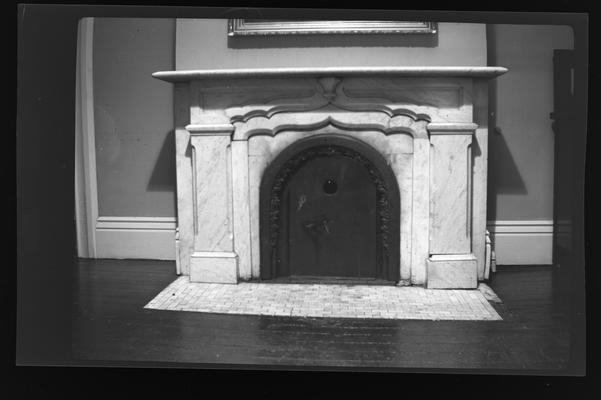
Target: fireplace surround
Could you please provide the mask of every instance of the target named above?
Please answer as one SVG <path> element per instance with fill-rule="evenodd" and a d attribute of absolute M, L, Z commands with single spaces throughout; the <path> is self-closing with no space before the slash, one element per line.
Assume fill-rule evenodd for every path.
<path fill-rule="evenodd" d="M 177 270 L 194 282 L 236 283 L 241 280 L 273 278 L 277 269 L 273 258 L 281 258 L 276 249 L 285 247 L 280 236 L 278 189 L 283 191 L 295 168 L 312 158 L 326 157 L 328 151 L 364 167 L 373 182 L 377 198 L 374 218 L 377 235 L 377 263 L 385 278 L 399 284 L 424 285 L 429 288 L 473 288 L 487 275 L 491 253 L 486 233 L 486 203 L 488 124 L 488 80 L 508 71 L 501 67 L 373 67 L 369 68 L 295 68 L 165 71 L 153 73 L 154 77 L 175 84 L 175 123 L 178 227 L 175 240 Z M 301 151 L 304 142 L 312 154 Z"/>

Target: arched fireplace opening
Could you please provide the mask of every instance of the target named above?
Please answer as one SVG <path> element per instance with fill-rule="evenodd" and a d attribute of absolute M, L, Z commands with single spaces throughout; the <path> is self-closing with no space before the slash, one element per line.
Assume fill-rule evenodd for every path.
<path fill-rule="evenodd" d="M 295 142 L 279 154 L 265 170 L 260 186 L 260 275 L 263 280 L 278 278 L 325 279 L 347 279 L 379 282 L 383 281 L 398 282 L 400 273 L 400 195 L 395 175 L 380 152 L 360 140 L 346 135 L 332 134 L 321 134 Z"/>

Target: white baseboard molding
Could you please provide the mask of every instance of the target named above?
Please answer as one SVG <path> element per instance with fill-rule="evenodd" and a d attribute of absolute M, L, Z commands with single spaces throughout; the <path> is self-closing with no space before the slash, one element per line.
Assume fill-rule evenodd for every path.
<path fill-rule="evenodd" d="M 115 258 L 175 260 L 175 239 L 176 217 L 108 217 L 104 216 L 97 219 L 96 228 L 96 258 Z M 552 258 L 553 220 L 536 220 L 534 221 L 488 221 L 487 225 L 493 244 L 497 265 L 531 265 L 552 264 Z"/>
<path fill-rule="evenodd" d="M 97 219 L 96 228 L 96 258 L 141 259 L 175 260 L 175 239 L 176 217 L 108 217 L 104 216 Z"/>
<path fill-rule="evenodd" d="M 489 230 L 496 256 L 496 265 L 543 265 L 552 263 L 553 239 L 553 220 L 505 221 L 499 221 L 487 221 L 487 229 Z"/>

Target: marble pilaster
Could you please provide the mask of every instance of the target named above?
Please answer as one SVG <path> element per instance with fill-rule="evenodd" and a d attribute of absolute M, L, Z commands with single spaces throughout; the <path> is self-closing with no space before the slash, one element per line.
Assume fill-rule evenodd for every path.
<path fill-rule="evenodd" d="M 396 176 L 400 194 L 400 279 L 408 282 L 411 278 L 411 246 L 413 193 L 412 189 L 413 171 L 413 155 L 410 153 L 389 153 L 387 157 L 391 167 Z"/>
<path fill-rule="evenodd" d="M 468 126 L 464 124 L 430 124 L 428 128 L 430 132 L 431 154 L 430 166 L 431 174 L 430 180 L 431 184 L 430 215 L 431 224 L 430 229 L 430 254 L 466 254 L 471 252 L 471 181 L 472 177 L 470 145 L 476 125 Z"/>
<path fill-rule="evenodd" d="M 472 252 L 475 256 L 477 260 L 478 279 L 489 279 L 485 272 L 486 268 L 486 263 L 490 263 L 490 252 L 487 256 L 486 249 L 487 194 L 488 158 L 488 81 L 476 81 L 474 84 L 474 121 L 478 126 L 475 132 L 472 147 L 473 172 L 472 187 L 472 196 L 474 200 L 472 203 Z"/>
<path fill-rule="evenodd" d="M 190 133 L 184 128 L 189 122 L 190 118 L 189 95 L 189 88 L 187 84 L 183 83 L 175 84 L 174 93 L 175 143 L 177 207 L 177 235 L 176 270 L 185 275 L 190 274 L 190 255 L 193 250 L 194 238 L 194 212 L 191 200 L 193 196 L 193 190 L 192 171 L 190 167 L 192 163 L 191 158 Z"/>
<path fill-rule="evenodd" d="M 251 237 L 250 214 L 249 170 L 248 141 L 232 141 L 231 145 L 232 153 L 232 181 L 234 242 L 234 249 L 238 257 L 239 278 L 243 279 L 250 279 L 252 274 L 251 271 Z"/>
<path fill-rule="evenodd" d="M 249 191 L 250 199 L 249 203 L 250 209 L 250 223 L 251 245 L 251 267 L 252 277 L 256 278 L 260 278 L 260 228 L 259 224 L 260 206 L 260 184 L 262 175 L 268 164 L 268 157 L 264 155 L 255 155 L 249 154 Z"/>
<path fill-rule="evenodd" d="M 472 159 L 471 148 L 474 132 L 477 127 L 475 124 L 451 123 L 429 124 L 431 150 L 430 168 L 431 172 L 430 181 L 431 196 L 430 201 L 430 256 L 427 262 L 427 280 L 426 284 L 428 288 L 446 288 L 453 289 L 477 287 L 477 260 L 471 251 L 472 203 Z"/>
<path fill-rule="evenodd" d="M 414 284 L 424 284 L 426 280 L 426 262 L 430 253 L 429 248 L 429 240 L 430 222 L 429 218 L 430 196 L 430 141 L 426 138 L 415 138 L 414 143 L 413 166 L 413 199 L 411 237 L 411 282 Z"/>
<path fill-rule="evenodd" d="M 231 141 L 231 130 L 225 127 L 220 129 L 198 128 L 190 125 L 186 127 L 190 132 L 192 151 L 192 167 L 194 188 L 192 197 L 193 208 L 196 213 L 194 220 L 194 252 L 191 256 L 190 275 L 192 281 L 234 283 L 230 276 L 238 276 L 238 259 L 234 251 L 233 211 L 232 202 Z M 218 272 L 209 272 L 211 264 Z"/>

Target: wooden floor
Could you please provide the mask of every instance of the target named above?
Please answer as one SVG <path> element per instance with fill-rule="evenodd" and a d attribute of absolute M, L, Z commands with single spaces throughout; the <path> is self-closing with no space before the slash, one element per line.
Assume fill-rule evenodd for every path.
<path fill-rule="evenodd" d="M 367 320 L 224 315 L 142 309 L 144 305 L 176 278 L 174 262 L 130 260 L 81 260 L 76 278 L 72 344 L 74 355 L 84 365 L 168 365 L 174 363 L 254 365 L 267 366 L 306 366 L 388 368 L 447 368 L 504 372 L 519 371 L 550 374 L 561 373 L 569 357 L 570 336 L 568 318 L 552 301 L 551 269 L 547 267 L 506 267 L 497 272 L 489 284 L 504 302 L 495 306 L 504 321 L 453 321 Z"/>

